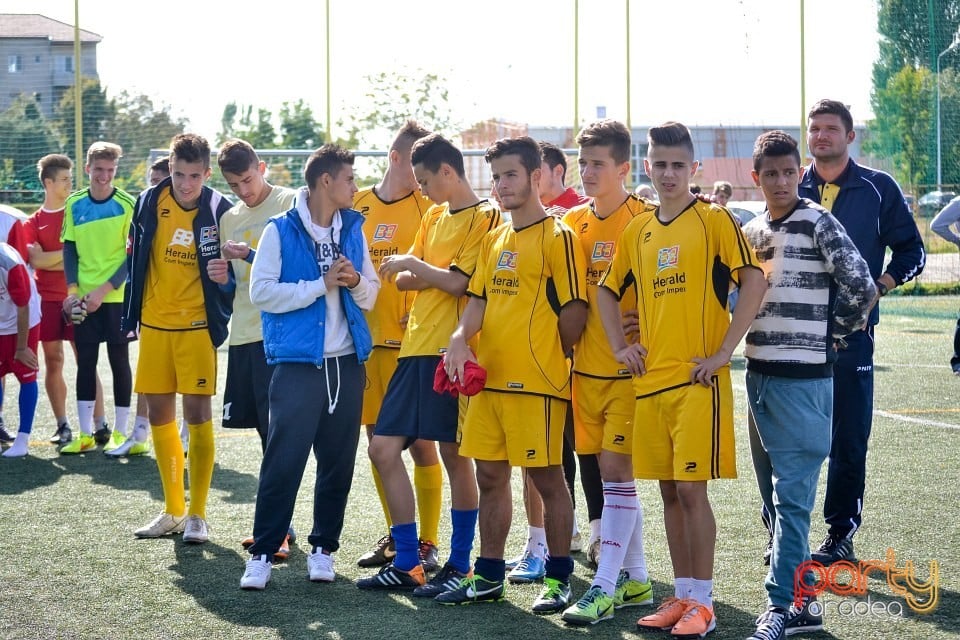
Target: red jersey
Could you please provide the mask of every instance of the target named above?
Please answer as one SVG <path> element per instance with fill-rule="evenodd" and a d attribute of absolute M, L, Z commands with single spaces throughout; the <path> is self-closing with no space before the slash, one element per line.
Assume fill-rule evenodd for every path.
<path fill-rule="evenodd" d="M 40 209 L 23 222 L 15 242 L 11 242 L 21 253 L 25 262 L 29 263 L 27 252 L 27 246 L 31 244 L 39 244 L 43 251 L 55 251 L 62 250 L 63 245 L 60 238 L 64 215 L 64 210 L 50 211 Z M 39 294 L 42 301 L 61 301 L 67 297 L 66 279 L 63 270 L 48 270 L 38 269 L 34 271 Z"/>
<path fill-rule="evenodd" d="M 589 202 L 590 198 L 577 193 L 572 187 L 568 187 L 562 194 L 545 205 L 547 208 L 552 207 L 560 207 L 568 210 L 576 206 Z"/>

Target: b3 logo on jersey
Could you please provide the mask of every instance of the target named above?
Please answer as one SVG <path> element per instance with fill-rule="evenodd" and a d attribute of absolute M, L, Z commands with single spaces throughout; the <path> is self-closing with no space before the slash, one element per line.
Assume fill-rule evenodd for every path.
<path fill-rule="evenodd" d="M 603 260 L 608 261 L 612 259 L 615 251 L 615 242 L 609 242 L 597 241 L 594 246 L 592 256 L 592 261 Z"/>
<path fill-rule="evenodd" d="M 383 242 L 388 242 L 392 241 L 396 233 L 398 225 L 396 224 L 381 224 L 376 225 L 372 239 L 372 243 Z"/>
<path fill-rule="evenodd" d="M 500 255 L 497 261 L 497 269 L 503 269 L 516 270 L 518 257 L 518 252 L 512 252 L 507 250 L 503 250 Z"/>
<path fill-rule="evenodd" d="M 172 238 L 168 246 L 181 246 L 189 248 L 192 247 L 194 240 L 194 233 L 190 230 L 179 228 L 177 228 L 174 233 Z"/>
<path fill-rule="evenodd" d="M 678 267 L 679 259 L 679 244 L 671 247 L 662 248 L 658 250 L 657 259 L 657 269 L 658 273 L 666 269 Z"/>

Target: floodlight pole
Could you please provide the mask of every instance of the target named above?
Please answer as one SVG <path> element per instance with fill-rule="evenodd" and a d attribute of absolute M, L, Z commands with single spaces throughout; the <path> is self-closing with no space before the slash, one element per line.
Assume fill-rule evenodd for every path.
<path fill-rule="evenodd" d="M 940 84 L 941 61 L 942 57 L 960 45 L 960 28 L 954 35 L 952 43 L 942 52 L 937 56 L 936 65 L 936 79 L 937 91 L 936 114 L 936 131 L 937 153 L 937 161 L 936 163 L 937 175 L 936 179 L 938 192 L 942 189 L 942 152 L 941 129 L 941 89 Z"/>
<path fill-rule="evenodd" d="M 82 101 L 81 46 L 79 22 L 79 0 L 74 0 L 75 17 L 74 22 L 74 75 L 75 85 L 74 89 L 75 105 L 74 113 L 75 125 L 75 163 L 78 167 L 85 164 L 84 159 L 82 133 Z M 77 171 L 74 176 L 76 189 L 82 188 L 84 180 L 84 171 Z"/>

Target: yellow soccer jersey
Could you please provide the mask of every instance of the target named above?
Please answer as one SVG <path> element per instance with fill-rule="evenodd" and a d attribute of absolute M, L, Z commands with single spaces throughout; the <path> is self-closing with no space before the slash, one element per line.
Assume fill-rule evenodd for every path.
<path fill-rule="evenodd" d="M 413 245 L 424 214 L 434 204 L 417 190 L 396 201 L 386 202 L 371 187 L 360 191 L 354 196 L 354 208 L 364 216 L 365 221 L 363 227 L 373 265 L 377 270 L 386 256 L 408 253 Z M 393 282 L 383 281 L 374 308 L 366 316 L 371 334 L 373 346 L 399 349 L 403 336 L 402 318 L 409 312 L 414 292 L 399 291 Z"/>
<path fill-rule="evenodd" d="M 587 301 L 584 258 L 578 242 L 571 229 L 552 216 L 517 231 L 509 223 L 499 227 L 485 238 L 476 270 L 467 293 L 487 300 L 477 354 L 479 363 L 487 370 L 486 389 L 550 396 L 567 400 L 570 396 L 569 366 L 562 348 L 557 324 L 560 308 L 574 300 Z"/>
<path fill-rule="evenodd" d="M 286 187 L 273 186 L 271 192 L 264 201 L 252 209 L 241 201 L 225 213 L 219 222 L 221 246 L 229 240 L 247 243 L 253 250 L 257 247 L 262 231 L 270 217 L 287 211 L 295 206 L 296 191 Z M 251 263 L 240 260 L 232 260 L 231 264 L 236 280 L 236 286 L 230 323 L 229 344 L 235 346 L 262 341 L 262 332 L 260 310 L 250 302 L 249 291 Z"/>
<path fill-rule="evenodd" d="M 447 204 L 435 205 L 424 215 L 410 253 L 437 268 L 458 270 L 469 278 L 474 275 L 482 241 L 486 234 L 500 224 L 499 208 L 488 200 L 482 200 L 474 206 L 452 212 Z M 399 357 L 426 355 L 437 356 L 445 351 L 452 333 L 459 321 L 466 302 L 466 297 L 455 298 L 435 287 L 417 292 L 411 307 Z"/>
<path fill-rule="evenodd" d="M 620 207 L 604 219 L 598 219 L 591 204 L 575 207 L 564 215 L 563 220 L 578 237 L 587 264 L 586 279 L 589 307 L 586 325 L 582 336 L 575 347 L 573 370 L 578 373 L 599 378 L 630 378 L 629 371 L 613 357 L 596 302 L 598 282 L 609 266 L 623 230 L 636 215 L 655 208 L 644 200 L 630 194 Z M 621 299 L 621 310 L 636 309 L 636 295 L 632 289 L 627 289 Z"/>
<path fill-rule="evenodd" d="M 668 224 L 660 223 L 655 210 L 641 212 L 624 230 L 609 269 L 599 284 L 614 292 L 619 297 L 631 287 L 637 292 L 641 340 L 648 352 L 645 362 L 647 374 L 633 379 L 637 396 L 649 395 L 669 388 L 688 384 L 695 357 L 703 358 L 716 352 L 723 340 L 730 320 L 726 299 L 731 277 L 736 278 L 736 270 L 745 267 L 758 267 L 757 262 L 736 221 L 727 210 L 717 206 L 696 201 Z"/>
<path fill-rule="evenodd" d="M 144 325 L 159 329 L 174 330 L 194 329 L 207 326 L 206 313 L 198 264 L 197 247 L 193 230 L 193 222 L 197 209 L 187 211 L 181 208 L 172 195 L 168 186 L 159 197 L 157 206 L 158 224 L 151 248 L 144 292 L 141 320 Z"/>

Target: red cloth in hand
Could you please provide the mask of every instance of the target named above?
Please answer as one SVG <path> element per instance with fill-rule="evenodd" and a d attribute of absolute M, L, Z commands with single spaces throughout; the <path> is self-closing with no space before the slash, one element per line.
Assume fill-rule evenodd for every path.
<path fill-rule="evenodd" d="M 467 361 L 464 366 L 464 374 L 463 379 L 451 380 L 446 373 L 444 356 L 439 362 L 435 372 L 433 388 L 436 393 L 447 393 L 457 398 L 461 393 L 469 397 L 477 394 L 484 388 L 487 376 L 486 370 L 478 364 L 472 361 Z"/>

